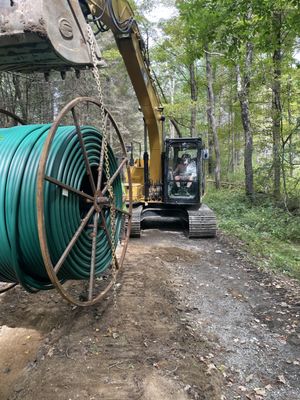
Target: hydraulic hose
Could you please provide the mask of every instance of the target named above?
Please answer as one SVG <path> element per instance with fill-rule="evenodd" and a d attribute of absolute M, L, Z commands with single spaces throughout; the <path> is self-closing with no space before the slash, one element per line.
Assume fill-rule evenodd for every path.
<path fill-rule="evenodd" d="M 38 235 L 36 194 L 37 190 L 37 172 L 43 146 L 51 125 L 27 125 L 0 130 L 0 281 L 20 283 L 27 291 L 45 290 L 53 287 L 44 266 Z M 91 206 L 86 204 L 80 196 L 46 180 L 44 188 L 44 206 L 45 212 L 44 221 L 47 237 L 47 243 L 53 265 L 57 263 Z M 53 140 L 47 162 L 46 175 L 74 188 L 92 195 L 84 160 L 75 126 L 60 126 Z M 58 277 L 61 282 L 68 280 L 87 280 L 90 276 L 92 244 L 93 216 L 71 251 L 59 272 Z M 97 129 L 87 126 L 82 126 L 81 131 L 91 169 L 96 181 L 102 142 L 102 135 Z M 106 271 L 112 260 L 111 244 L 107 237 L 107 232 L 100 228 L 102 222 L 100 217 L 97 238 L 95 274 L 98 276 Z M 120 175 L 113 182 L 114 199 L 116 208 L 122 209 L 122 185 Z M 118 167 L 117 162 L 110 147 L 108 146 L 109 168 L 111 177 Z M 122 219 L 121 214 L 116 213 L 115 242 L 117 244 L 120 234 Z M 111 211 L 109 207 L 103 207 L 103 214 L 110 234 L 110 228 Z M 103 182 L 106 179 L 104 171 Z"/>

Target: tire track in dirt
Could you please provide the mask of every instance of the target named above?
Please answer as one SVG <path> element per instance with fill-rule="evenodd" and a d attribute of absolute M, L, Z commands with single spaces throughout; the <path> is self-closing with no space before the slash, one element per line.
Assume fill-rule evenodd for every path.
<path fill-rule="evenodd" d="M 180 232 L 144 231 L 141 240 L 131 240 L 124 269 L 117 286 L 117 306 L 115 310 L 113 293 L 99 305 L 88 309 L 80 309 L 67 304 L 54 292 L 28 295 L 18 287 L 0 297 L 0 332 L 13 332 L 19 329 L 31 330 L 32 348 L 27 354 L 22 342 L 13 341 L 5 349 L 0 343 L 0 355 L 19 351 L 19 360 L 3 368 L 0 361 L 0 392 L 4 381 L 6 393 L 0 400 L 31 400 L 35 398 L 42 400 L 170 400 L 198 399 L 203 400 L 300 400 L 299 378 L 300 364 L 299 283 L 286 278 L 261 271 L 223 239 L 201 240 L 189 240 Z"/>
<path fill-rule="evenodd" d="M 210 345 L 193 331 L 182 321 L 177 309 L 178 302 L 172 288 L 169 284 L 170 276 L 154 246 L 142 241 L 131 241 L 126 261 L 126 267 L 117 286 L 117 308 L 114 307 L 114 294 L 110 293 L 109 298 L 99 305 L 88 309 L 78 309 L 65 303 L 54 293 L 41 293 L 29 296 L 19 288 L 14 289 L 15 293 L 10 292 L 1 298 L 2 315 L 1 324 L 10 325 L 15 329 L 21 326 L 36 330 L 42 337 L 33 360 L 27 359 L 28 365 L 20 370 L 3 400 L 30 400 L 37 397 L 42 400 L 67 400 L 84 399 L 126 400 L 142 399 L 161 400 L 165 399 L 184 400 L 189 398 L 204 400 L 221 400 L 221 380 L 218 371 L 207 374 L 207 365 L 199 359 L 210 352 Z M 172 260 L 173 254 L 167 248 L 164 257 Z"/>

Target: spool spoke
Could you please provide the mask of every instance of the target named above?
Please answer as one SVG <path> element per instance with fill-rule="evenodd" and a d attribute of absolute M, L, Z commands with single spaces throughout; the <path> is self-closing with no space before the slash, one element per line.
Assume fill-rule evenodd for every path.
<path fill-rule="evenodd" d="M 115 210 L 120 213 L 125 215 L 131 217 L 130 211 L 129 213 L 127 210 L 125 210 L 121 209 L 117 207 L 115 207 Z M 109 208 L 111 207 L 111 204 L 107 205 L 104 205 Z"/>
<path fill-rule="evenodd" d="M 102 221 L 102 226 L 106 235 L 108 241 L 111 248 L 112 250 L 112 242 L 108 228 L 107 224 L 106 223 L 105 217 L 102 210 L 101 209 L 100 213 Z M 118 261 L 119 260 L 115 259 L 116 267 L 116 269 L 119 269 L 119 266 Z"/>
<path fill-rule="evenodd" d="M 94 282 L 95 276 L 96 254 L 97 238 L 98 232 L 98 228 L 99 214 L 97 211 L 94 216 L 94 222 L 93 231 L 92 244 L 91 265 L 90 273 L 89 290 L 88 299 L 91 301 L 93 297 Z"/>
<path fill-rule="evenodd" d="M 131 217 L 131 214 L 126 210 L 125 210 L 115 207 L 115 210 L 118 211 L 118 212 L 128 216 Z"/>
<path fill-rule="evenodd" d="M 49 182 L 54 184 L 66 190 L 76 194 L 79 196 L 89 200 L 92 202 L 94 201 L 94 198 L 91 196 L 82 191 L 80 191 L 76 189 L 71 186 L 64 183 L 50 176 L 45 175 L 45 180 L 49 181 Z"/>
<path fill-rule="evenodd" d="M 97 187 L 97 191 L 99 191 L 101 187 L 103 171 L 104 164 L 105 148 L 103 140 L 102 139 L 102 144 L 101 149 L 100 158 L 98 170 Z M 105 117 L 105 129 L 107 129 L 108 113 L 107 113 Z M 103 134 L 104 136 L 104 131 Z"/>
<path fill-rule="evenodd" d="M 72 108 L 71 112 L 72 112 L 73 119 L 76 127 L 76 131 L 78 136 L 85 164 L 86 170 L 90 183 L 92 190 L 93 194 L 94 192 L 95 194 L 96 188 L 89 161 L 84 142 L 77 115 L 75 111 L 75 108 Z"/>
<path fill-rule="evenodd" d="M 69 243 L 58 262 L 57 263 L 54 268 L 54 271 L 57 275 L 67 257 L 72 249 L 79 238 L 84 229 L 92 215 L 94 211 L 94 206 L 92 206 L 89 211 L 85 217 L 82 221 L 76 232 Z"/>
<path fill-rule="evenodd" d="M 122 170 L 125 164 L 126 164 L 128 160 L 129 159 L 125 158 L 124 159 L 119 166 L 115 172 L 106 184 L 102 192 L 103 196 L 107 191 L 109 186 L 111 186 Z"/>

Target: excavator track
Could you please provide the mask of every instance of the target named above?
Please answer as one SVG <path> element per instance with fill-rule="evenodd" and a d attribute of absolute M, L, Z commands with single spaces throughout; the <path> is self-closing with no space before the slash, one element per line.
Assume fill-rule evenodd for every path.
<path fill-rule="evenodd" d="M 141 218 L 143 207 L 144 206 L 138 206 L 140 207 L 133 208 L 132 212 L 131 225 L 130 237 L 135 238 L 139 238 L 141 235 Z"/>
<path fill-rule="evenodd" d="M 181 216 L 182 219 L 187 219 L 188 225 L 188 234 L 189 238 L 207 238 L 216 236 L 217 224 L 215 215 L 213 211 L 207 206 L 203 204 L 199 208 L 189 209 L 185 209 Z M 132 217 L 131 230 L 130 237 L 137 238 L 141 237 L 141 223 L 142 219 L 149 219 L 149 215 L 146 216 L 142 205 L 132 209 Z M 177 210 L 176 216 L 178 220 L 180 214 L 180 210 Z M 153 209 L 157 211 L 162 209 Z M 163 216 L 167 218 L 166 214 Z"/>
<path fill-rule="evenodd" d="M 214 237 L 216 236 L 217 224 L 215 215 L 211 209 L 207 206 L 203 204 L 199 209 L 193 210 L 187 210 L 189 226 L 189 232 L 188 234 L 190 238 L 197 238 Z"/>

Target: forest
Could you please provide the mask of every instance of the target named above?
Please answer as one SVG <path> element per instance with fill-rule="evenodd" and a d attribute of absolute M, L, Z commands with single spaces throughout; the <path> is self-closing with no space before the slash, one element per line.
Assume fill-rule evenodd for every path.
<path fill-rule="evenodd" d="M 156 2 L 139 0 L 131 3 L 144 38 L 151 67 L 152 76 L 161 98 L 167 119 L 175 121 L 177 129 L 170 123 L 167 130 L 168 137 L 190 137 L 201 136 L 209 150 L 210 158 L 207 164 L 207 194 L 205 200 L 217 213 L 219 226 L 221 230 L 241 240 L 241 244 L 252 254 L 259 255 L 261 263 L 300 278 L 300 114 L 300 103 L 298 99 L 300 91 L 300 50 L 299 31 L 300 13 L 298 1 L 288 0 L 235 0 L 168 0 Z M 60 74 L 54 73 L 46 77 L 40 74 L 0 73 L 0 107 L 15 114 L 28 123 L 51 122 L 66 102 L 77 96 L 96 95 L 96 89 L 90 72 L 86 71 L 76 78 L 74 72 L 69 72 L 62 81 Z M 142 118 L 134 92 L 111 34 L 107 32 L 98 35 L 98 42 L 105 60 L 105 66 L 101 71 L 105 104 L 116 118 L 127 143 L 134 141 L 143 143 L 143 129 Z M 1 126 L 10 126 L 11 120 L 6 116 L 0 114 Z"/>
<path fill-rule="evenodd" d="M 36 0 L 0 0 L 0 400 L 293 400 L 300 399 L 300 88 L 300 15 L 299 0 Z"/>

